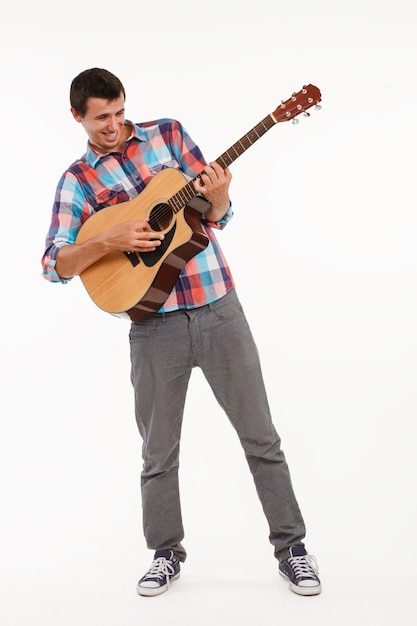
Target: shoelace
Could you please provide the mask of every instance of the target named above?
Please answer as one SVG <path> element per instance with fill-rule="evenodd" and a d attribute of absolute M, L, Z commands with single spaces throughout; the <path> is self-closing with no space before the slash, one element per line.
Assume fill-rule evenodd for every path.
<path fill-rule="evenodd" d="M 318 565 L 316 560 L 314 556 L 310 555 L 306 555 L 304 556 L 289 557 L 288 561 L 292 568 L 297 579 L 305 578 L 309 578 L 316 579 L 318 572 Z"/>
<path fill-rule="evenodd" d="M 174 575 L 174 569 L 170 561 L 164 557 L 160 557 L 153 562 L 149 570 L 145 576 L 143 580 L 157 578 L 163 579 L 166 578 L 167 585 L 169 586 L 170 579 L 170 575 Z"/>

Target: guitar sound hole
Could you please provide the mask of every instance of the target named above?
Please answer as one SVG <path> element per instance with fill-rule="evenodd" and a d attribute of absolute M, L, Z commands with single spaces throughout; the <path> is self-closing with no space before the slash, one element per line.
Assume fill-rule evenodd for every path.
<path fill-rule="evenodd" d="M 167 229 L 170 225 L 172 221 L 173 213 L 172 208 L 166 203 L 158 203 L 152 210 L 149 217 L 149 223 L 151 227 L 154 231 L 162 231 Z"/>

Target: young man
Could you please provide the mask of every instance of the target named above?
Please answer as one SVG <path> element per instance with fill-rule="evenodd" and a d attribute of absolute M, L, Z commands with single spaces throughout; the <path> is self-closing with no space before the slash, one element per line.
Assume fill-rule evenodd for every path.
<path fill-rule="evenodd" d="M 167 119 L 135 124 L 125 119 L 125 90 L 119 79 L 105 69 L 93 68 L 80 73 L 72 82 L 70 92 L 71 114 L 82 125 L 88 137 L 87 152 L 64 172 L 58 184 L 42 265 L 45 278 L 53 282 L 66 282 L 111 252 L 136 253 L 142 259 L 163 245 L 164 234 L 151 226 L 149 218 L 124 220 L 80 243 L 76 242 L 78 232 L 85 221 L 103 208 L 135 198 L 162 169 L 171 168 L 181 171 L 209 203 L 199 219 L 209 244 L 186 263 L 162 306 L 145 319 L 133 319 L 130 327 L 131 375 L 135 396 L 136 419 L 143 443 L 142 498 L 144 533 L 148 547 L 155 552 L 151 568 L 138 582 L 138 593 L 147 596 L 157 595 L 167 590 L 169 583 L 180 576 L 180 563 L 186 559 L 178 482 L 180 434 L 187 387 L 193 367 L 200 367 L 220 404 L 238 433 L 270 530 L 269 538 L 279 563 L 279 572 L 289 581 L 291 590 L 300 595 L 315 595 L 322 591 L 315 559 L 307 554 L 304 545 L 305 525 L 296 500 L 280 439 L 272 422 L 256 347 L 237 295 L 230 270 L 216 238 L 215 231 L 223 229 L 233 215 L 229 198 L 230 172 L 216 163 L 207 164 L 200 150 L 177 120 Z"/>

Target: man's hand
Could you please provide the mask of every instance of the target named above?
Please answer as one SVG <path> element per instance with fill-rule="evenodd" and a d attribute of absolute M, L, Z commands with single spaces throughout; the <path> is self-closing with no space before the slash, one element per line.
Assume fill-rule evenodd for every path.
<path fill-rule="evenodd" d="M 129 221 L 115 226 L 80 244 L 65 245 L 58 251 L 56 259 L 56 271 L 61 278 L 70 278 L 80 274 L 88 267 L 110 252 L 116 250 L 124 252 L 146 252 L 153 251 L 159 246 L 164 238 L 164 234 L 152 230 L 149 224 L 149 217 L 143 220 Z"/>
<path fill-rule="evenodd" d="M 206 212 L 206 218 L 212 221 L 217 221 L 222 218 L 227 211 L 230 205 L 229 194 L 229 188 L 232 178 L 232 176 L 228 168 L 224 169 L 216 162 L 211 162 L 205 168 L 199 177 L 194 182 L 194 186 L 197 193 L 201 193 L 211 204 L 211 208 Z"/>
<path fill-rule="evenodd" d="M 161 243 L 164 238 L 163 234 L 159 232 L 153 231 L 149 225 L 149 217 L 143 220 L 126 222 L 118 225 L 105 232 L 107 244 L 109 245 L 110 250 L 114 250 L 134 252 L 145 252 L 155 250 Z"/>

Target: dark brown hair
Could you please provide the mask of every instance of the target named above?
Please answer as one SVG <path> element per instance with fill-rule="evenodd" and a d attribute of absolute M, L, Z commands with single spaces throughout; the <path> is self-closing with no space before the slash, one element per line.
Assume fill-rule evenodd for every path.
<path fill-rule="evenodd" d="M 72 80 L 70 91 L 70 104 L 81 117 L 85 117 L 87 106 L 87 102 L 88 98 L 93 97 L 102 98 L 108 100 L 115 100 L 121 95 L 125 96 L 125 90 L 120 80 L 113 74 L 107 70 L 99 68 L 92 68 L 82 72 Z"/>

